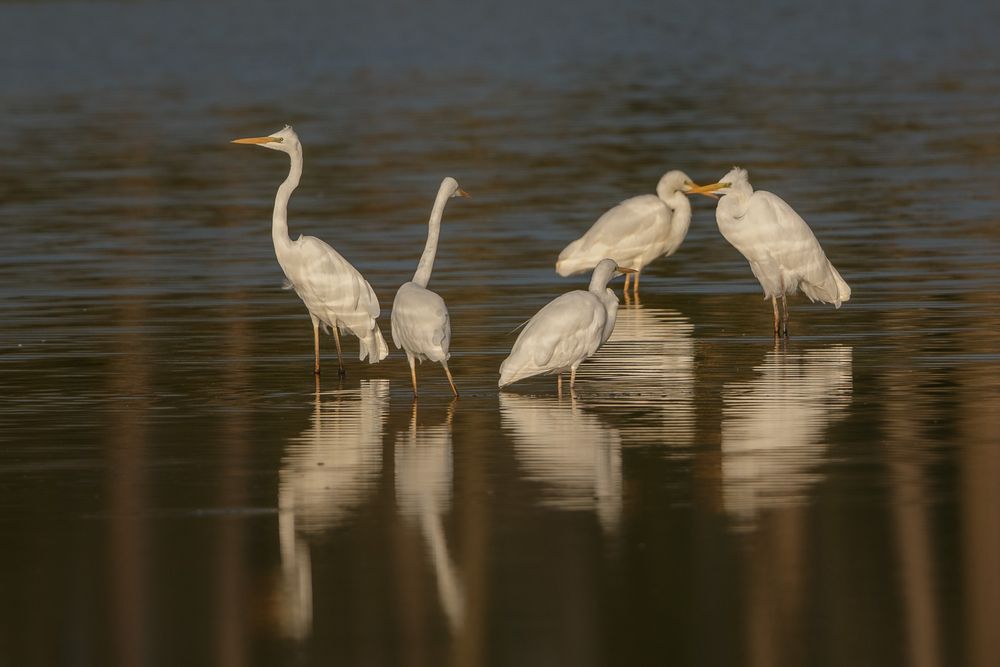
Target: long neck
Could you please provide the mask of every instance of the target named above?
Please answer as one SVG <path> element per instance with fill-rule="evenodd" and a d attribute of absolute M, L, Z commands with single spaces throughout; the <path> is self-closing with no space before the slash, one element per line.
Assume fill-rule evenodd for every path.
<path fill-rule="evenodd" d="M 589 291 L 601 297 L 606 289 L 609 282 L 614 274 L 614 265 L 610 263 L 606 265 L 602 263 L 597 266 L 594 271 L 589 286 Z"/>
<path fill-rule="evenodd" d="M 299 184 L 303 167 L 303 157 L 301 147 L 298 147 L 289 153 L 290 159 L 290 167 L 288 176 L 278 189 L 275 200 L 272 221 L 272 237 L 275 249 L 278 254 L 290 245 L 291 241 L 288 233 L 287 214 L 288 202 L 292 193 Z"/>
<path fill-rule="evenodd" d="M 424 287 L 428 285 L 433 268 L 439 238 L 441 221 L 444 209 L 450 194 L 442 189 L 437 195 L 428 224 L 428 233 L 425 247 L 413 277 L 412 282 Z"/>
<path fill-rule="evenodd" d="M 671 219 L 671 234 L 679 234 L 682 240 L 685 236 L 690 225 L 692 214 L 691 204 L 688 196 L 682 192 L 676 192 L 666 200 L 667 205 L 672 209 L 673 213 Z"/>
<path fill-rule="evenodd" d="M 754 191 L 752 187 L 749 183 L 737 183 L 720 199 L 718 207 L 724 210 L 727 214 L 736 219 L 740 219 L 745 215 Z"/>

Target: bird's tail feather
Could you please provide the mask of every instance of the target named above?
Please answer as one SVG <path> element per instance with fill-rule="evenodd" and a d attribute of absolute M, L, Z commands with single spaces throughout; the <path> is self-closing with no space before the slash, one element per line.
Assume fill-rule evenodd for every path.
<path fill-rule="evenodd" d="M 557 260 L 556 267 L 556 271 L 559 275 L 564 277 L 587 270 L 594 267 L 597 262 L 590 262 L 589 258 L 580 256 L 579 250 L 583 242 L 582 238 L 574 241 L 567 246 L 560 254 Z"/>
<path fill-rule="evenodd" d="M 842 303 L 848 301 L 851 295 L 851 289 L 841 276 L 832 263 L 828 263 L 828 273 L 821 284 L 813 284 L 804 282 L 799 286 L 809 299 L 813 301 L 819 301 L 834 304 L 837 309 Z"/>
<path fill-rule="evenodd" d="M 377 363 L 384 359 L 388 354 L 388 347 L 378 326 L 378 324 L 373 322 L 373 327 L 365 337 L 359 337 L 359 359 L 362 360 L 368 359 L 371 364 Z"/>

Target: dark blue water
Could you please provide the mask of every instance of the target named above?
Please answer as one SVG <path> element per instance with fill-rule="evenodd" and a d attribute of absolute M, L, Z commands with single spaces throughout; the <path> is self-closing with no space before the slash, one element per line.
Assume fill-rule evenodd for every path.
<path fill-rule="evenodd" d="M 511 3 L 9 3 L 0 6 L 0 445 L 0 664 L 389 664 L 996 665 L 1000 655 L 994 624 L 1000 613 L 1000 450 L 996 426 L 1000 403 L 1000 198 L 997 193 L 1000 9 L 986 3 L 820 2 L 703 4 Z M 680 167 L 701 183 L 714 181 L 735 164 L 748 168 L 754 185 L 781 195 L 806 218 L 854 293 L 841 310 L 794 298 L 790 340 L 774 344 L 770 312 L 744 260 L 716 230 L 712 201 L 697 199 L 690 234 L 678 254 L 647 267 L 640 301 L 623 304 L 612 340 L 579 370 L 577 396 L 557 398 L 551 378 L 531 380 L 500 396 L 495 380 L 516 326 L 556 295 L 586 283 L 554 275 L 557 252 L 616 201 L 653 190 L 662 172 Z M 421 400 L 414 405 L 401 352 L 374 366 L 358 364 L 354 340 L 346 342 L 348 377 L 313 379 L 310 321 L 296 296 L 283 290 L 269 235 L 270 206 L 288 167 L 284 156 L 227 142 L 294 124 L 305 146 L 305 173 L 290 206 L 290 231 L 325 238 L 367 275 L 382 303 L 385 334 L 393 293 L 415 268 L 440 178 L 453 175 L 474 198 L 449 204 L 432 284 L 449 304 L 453 327 L 451 367 L 463 397 L 454 403 L 439 367 L 420 367 Z M 324 364 L 332 369 L 334 346 L 324 338 Z"/>

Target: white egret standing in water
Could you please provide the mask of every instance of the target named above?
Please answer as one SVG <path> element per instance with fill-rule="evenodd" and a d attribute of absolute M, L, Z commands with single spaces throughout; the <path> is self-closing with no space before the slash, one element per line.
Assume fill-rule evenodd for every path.
<path fill-rule="evenodd" d="M 665 174 L 658 183 L 655 195 L 650 194 L 633 197 L 625 200 L 602 215 L 582 237 L 572 242 L 560 253 L 556 265 L 557 274 L 567 276 L 591 269 L 604 258 L 612 258 L 621 265 L 636 269 L 632 292 L 637 295 L 641 270 L 656 258 L 673 255 L 685 239 L 691 220 L 691 206 L 685 193 L 697 187 L 684 172 L 675 170 Z M 623 292 L 627 292 L 630 276 L 626 275 Z"/>
<path fill-rule="evenodd" d="M 412 280 L 402 285 L 396 293 L 391 314 L 391 326 L 392 338 L 396 347 L 405 351 L 411 372 L 414 396 L 418 394 L 416 377 L 415 360 L 429 359 L 442 365 L 454 395 L 459 396 L 447 364 L 451 334 L 449 314 L 444 300 L 436 293 L 427 289 L 435 260 L 443 211 L 448 200 L 453 197 L 469 197 L 454 178 L 446 177 L 441 183 L 428 224 L 428 234 L 425 247 Z"/>
<path fill-rule="evenodd" d="M 617 297 L 607 286 L 616 273 L 633 273 L 635 269 L 619 267 L 614 260 L 605 257 L 594 269 L 588 290 L 577 290 L 561 295 L 547 304 L 528 321 L 515 342 L 510 354 L 501 365 L 499 384 L 501 388 L 518 381 L 535 375 L 557 373 L 558 390 L 561 391 L 562 372 L 570 370 L 570 389 L 574 387 L 576 370 L 582 362 L 594 354 L 612 334 L 619 305 Z"/>
<path fill-rule="evenodd" d="M 774 333 L 787 335 L 788 311 L 786 296 L 800 290 L 812 301 L 832 303 L 838 308 L 851 297 L 851 289 L 828 259 L 809 226 L 785 201 L 770 192 L 753 190 L 746 170 L 736 166 L 718 182 L 689 190 L 688 194 L 716 193 L 721 195 L 717 208 L 717 223 L 722 234 L 748 261 L 765 294 L 772 302 L 774 317 Z M 780 322 L 777 299 L 780 295 L 784 309 Z"/>
<path fill-rule="evenodd" d="M 387 356 L 388 349 L 376 321 L 380 311 L 377 297 L 369 284 L 359 272 L 331 246 L 316 237 L 302 236 L 293 241 L 288 235 L 287 206 L 291 195 L 299 183 L 303 167 L 302 147 L 297 135 L 289 125 L 269 136 L 237 139 L 232 143 L 253 144 L 287 153 L 290 157 L 290 168 L 288 176 L 278 189 L 273 210 L 272 237 L 277 259 L 288 281 L 288 287 L 294 290 L 306 305 L 312 321 L 314 334 L 314 374 L 320 374 L 319 325 L 332 330 L 336 341 L 340 376 L 345 375 L 339 332 L 346 331 L 356 336 L 360 344 L 360 359 L 376 363 Z"/>

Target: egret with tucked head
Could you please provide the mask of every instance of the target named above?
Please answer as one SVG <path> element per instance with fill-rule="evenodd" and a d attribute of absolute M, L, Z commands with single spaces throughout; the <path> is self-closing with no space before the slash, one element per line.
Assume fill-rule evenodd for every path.
<path fill-rule="evenodd" d="M 580 364 L 595 353 L 610 337 L 614 329 L 619 303 L 613 291 L 606 286 L 617 273 L 635 273 L 634 269 L 619 267 L 614 260 L 605 257 L 594 269 L 588 290 L 576 290 L 562 295 L 547 304 L 528 321 L 515 342 L 510 354 L 500 366 L 499 388 L 535 375 L 557 373 L 557 387 L 561 391 L 562 374 L 569 370 L 571 391 L 575 382 L 575 373 Z"/>
<path fill-rule="evenodd" d="M 640 270 L 659 257 L 673 255 L 686 237 L 691 220 L 691 206 L 685 193 L 697 187 L 684 172 L 675 170 L 665 174 L 658 183 L 655 195 L 650 194 L 633 197 L 625 200 L 602 215 L 583 236 L 570 244 L 560 253 L 556 265 L 557 274 L 567 276 L 591 269 L 604 258 L 610 258 L 622 265 L 635 269 L 633 294 L 638 294 Z M 629 278 L 626 274 L 624 290 L 628 290 Z"/>
<path fill-rule="evenodd" d="M 851 289 L 828 259 L 815 236 L 804 220 L 781 198 L 769 192 L 753 190 L 745 169 L 735 167 L 718 182 L 689 190 L 687 194 L 714 193 L 721 195 L 716 212 L 718 226 L 722 234 L 748 261 L 765 294 L 772 301 L 775 335 L 787 334 L 788 310 L 786 296 L 800 290 L 811 300 L 834 304 L 838 308 L 851 297 Z M 779 321 L 777 297 L 781 298 L 784 312 Z"/>
<path fill-rule="evenodd" d="M 469 197 L 454 178 L 446 177 L 441 183 L 428 224 L 428 234 L 425 247 L 412 280 L 402 285 L 396 294 L 391 315 L 391 330 L 394 344 L 405 351 L 410 366 L 414 397 L 418 396 L 415 361 L 429 359 L 442 365 L 454 395 L 459 396 L 446 361 L 450 358 L 449 348 L 451 334 L 449 314 L 444 300 L 436 293 L 427 289 L 436 255 L 442 216 L 447 201 L 453 197 Z"/>
<path fill-rule="evenodd" d="M 268 136 L 238 139 L 232 143 L 257 145 L 286 153 L 290 158 L 290 168 L 288 176 L 278 189 L 273 210 L 272 236 L 276 257 L 287 279 L 287 285 L 296 292 L 305 304 L 312 320 L 314 335 L 314 374 L 320 374 L 319 328 L 332 329 L 336 342 L 340 376 L 345 375 L 339 332 L 350 332 L 360 340 L 360 360 L 368 359 L 370 364 L 380 362 L 389 352 L 376 321 L 381 311 L 375 293 L 362 275 L 330 245 L 313 236 L 300 236 L 294 241 L 288 236 L 287 207 L 291 195 L 299 183 L 303 167 L 303 151 L 298 137 L 290 125 L 285 128 Z"/>

